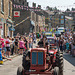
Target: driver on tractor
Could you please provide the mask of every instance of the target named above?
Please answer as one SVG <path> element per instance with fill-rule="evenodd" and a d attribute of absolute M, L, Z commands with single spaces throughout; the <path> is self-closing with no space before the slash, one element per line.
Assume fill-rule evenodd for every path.
<path fill-rule="evenodd" d="M 44 35 L 42 39 L 38 42 L 38 47 L 43 48 L 47 48 L 45 47 L 49 44 L 48 43 L 46 36 Z"/>

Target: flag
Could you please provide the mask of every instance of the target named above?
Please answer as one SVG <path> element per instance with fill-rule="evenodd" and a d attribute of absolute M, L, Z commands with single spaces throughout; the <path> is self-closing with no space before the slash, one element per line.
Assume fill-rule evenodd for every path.
<path fill-rule="evenodd" d="M 51 32 L 53 31 L 51 27 L 50 33 Z"/>
<path fill-rule="evenodd" d="M 14 11 L 14 17 L 20 17 L 20 11 Z"/>

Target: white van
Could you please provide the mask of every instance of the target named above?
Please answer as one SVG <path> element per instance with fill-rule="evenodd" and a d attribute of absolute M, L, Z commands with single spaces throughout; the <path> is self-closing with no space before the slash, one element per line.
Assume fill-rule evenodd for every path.
<path fill-rule="evenodd" d="M 65 31 L 64 27 L 59 27 L 58 30 L 61 34 L 62 33 Z"/>

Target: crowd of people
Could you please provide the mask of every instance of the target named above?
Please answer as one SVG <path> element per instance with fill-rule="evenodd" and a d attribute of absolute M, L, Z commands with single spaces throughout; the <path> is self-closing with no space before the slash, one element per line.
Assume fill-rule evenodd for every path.
<path fill-rule="evenodd" d="M 28 48 L 33 48 L 33 42 L 36 43 L 36 36 L 34 32 L 33 34 L 31 33 L 28 35 L 22 35 L 24 36 L 21 35 L 20 37 L 19 33 L 16 37 L 12 38 L 8 36 L 4 38 L 3 39 L 0 35 L 0 48 L 2 49 L 1 54 L 2 52 L 2 57 L 5 58 L 10 58 L 10 55 L 16 55 L 14 54 L 22 55 L 24 51 L 30 49 Z"/>
<path fill-rule="evenodd" d="M 60 36 L 62 37 L 57 38 L 57 42 L 59 45 L 60 50 L 66 52 L 72 51 L 71 50 L 71 46 L 73 41 L 72 35 L 73 37 L 73 33 L 71 32 L 67 32 L 62 35 Z"/>
<path fill-rule="evenodd" d="M 10 58 L 10 55 L 19 54 L 17 55 L 22 55 L 25 50 L 29 50 L 29 48 L 33 48 L 33 43 L 36 43 L 36 34 L 35 33 L 30 33 L 29 35 L 25 35 L 21 36 L 23 35 L 20 36 L 18 33 L 16 37 L 12 38 L 8 36 L 4 38 L 3 39 L 0 35 L 0 48 L 3 50 L 1 51 L 0 49 L 1 54 L 2 52 L 2 57 L 5 58 Z M 62 35 L 60 35 L 62 36 L 58 38 L 57 37 L 56 42 L 59 47 L 61 51 L 67 52 L 71 51 L 71 47 L 73 38 L 72 37 L 73 33 L 71 32 L 67 32 L 65 33 Z M 40 39 L 44 36 L 42 35 L 41 35 Z"/>

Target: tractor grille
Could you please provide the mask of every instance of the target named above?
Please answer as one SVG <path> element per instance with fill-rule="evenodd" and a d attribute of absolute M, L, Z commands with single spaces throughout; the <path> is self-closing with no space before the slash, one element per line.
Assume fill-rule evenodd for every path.
<path fill-rule="evenodd" d="M 37 63 L 37 52 L 32 52 L 32 64 L 36 65 Z"/>
<path fill-rule="evenodd" d="M 35 65 L 43 65 L 43 52 L 32 52 L 32 64 Z"/>
<path fill-rule="evenodd" d="M 38 52 L 38 65 L 43 65 L 43 52 Z"/>

